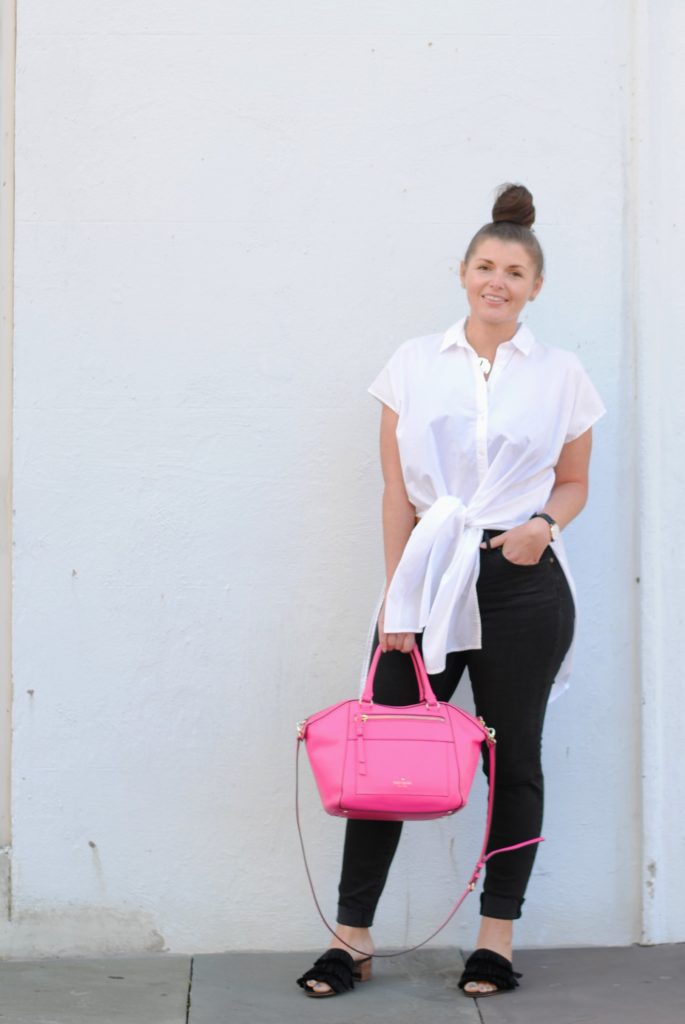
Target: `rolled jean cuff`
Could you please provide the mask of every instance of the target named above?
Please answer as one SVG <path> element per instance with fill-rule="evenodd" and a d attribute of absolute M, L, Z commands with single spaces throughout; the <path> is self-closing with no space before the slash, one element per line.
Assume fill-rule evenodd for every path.
<path fill-rule="evenodd" d="M 362 908 L 349 908 L 338 904 L 337 919 L 337 923 L 351 927 L 370 928 L 373 923 L 373 915 Z"/>
<path fill-rule="evenodd" d="M 521 917 L 521 906 L 526 901 L 522 898 L 503 896 L 486 892 L 482 892 L 480 898 L 480 912 L 482 916 L 505 920 L 513 920 Z"/>

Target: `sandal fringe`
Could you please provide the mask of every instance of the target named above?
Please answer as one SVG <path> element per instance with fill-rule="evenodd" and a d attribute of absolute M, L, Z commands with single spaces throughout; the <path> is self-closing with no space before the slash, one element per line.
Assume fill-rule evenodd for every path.
<path fill-rule="evenodd" d="M 371 974 L 371 957 L 361 960 L 355 961 L 347 951 L 340 949 L 329 949 L 315 961 L 314 965 L 297 980 L 297 984 L 312 998 L 322 998 L 344 993 L 353 989 L 355 981 L 364 981 L 369 979 Z M 309 980 L 328 985 L 332 991 L 326 992 L 318 992 L 306 984 Z"/>
<path fill-rule="evenodd" d="M 518 978 L 523 976 L 519 973 L 513 971 L 512 963 L 504 957 L 493 951 L 485 949 L 477 949 L 467 960 L 457 987 L 463 990 L 465 995 L 480 998 L 500 992 L 514 989 L 518 987 Z M 464 992 L 465 986 L 470 982 L 494 984 L 496 988 L 494 992 Z"/>

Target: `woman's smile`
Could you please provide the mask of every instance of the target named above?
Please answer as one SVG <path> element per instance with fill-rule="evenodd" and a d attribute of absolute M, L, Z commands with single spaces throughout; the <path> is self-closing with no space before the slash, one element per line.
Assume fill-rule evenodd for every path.
<path fill-rule="evenodd" d="M 537 295 L 542 284 L 542 279 L 531 256 L 521 244 L 489 238 L 481 242 L 467 263 L 462 263 L 460 275 L 462 284 L 466 291 L 473 319 L 479 320 L 479 309 L 484 322 L 493 325 L 501 325 L 505 321 L 515 324 L 523 307 Z"/>

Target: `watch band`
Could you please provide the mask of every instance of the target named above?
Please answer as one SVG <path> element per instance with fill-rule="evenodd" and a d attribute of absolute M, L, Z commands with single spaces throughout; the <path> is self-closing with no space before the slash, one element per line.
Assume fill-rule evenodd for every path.
<path fill-rule="evenodd" d="M 558 524 L 549 514 L 542 512 L 532 514 L 531 518 L 542 518 L 549 524 L 550 530 L 551 542 L 557 539 L 560 532 L 560 528 Z"/>

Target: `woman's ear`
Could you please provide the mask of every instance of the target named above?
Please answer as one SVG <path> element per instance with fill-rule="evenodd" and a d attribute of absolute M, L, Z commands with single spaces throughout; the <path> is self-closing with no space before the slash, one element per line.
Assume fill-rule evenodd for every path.
<path fill-rule="evenodd" d="M 460 268 L 459 273 L 461 286 L 465 288 L 465 273 L 466 265 L 463 259 L 460 264 Z"/>
<path fill-rule="evenodd" d="M 539 275 L 534 284 L 530 297 L 528 301 L 533 301 L 539 293 L 541 289 L 544 282 L 544 277 L 541 275 Z"/>

